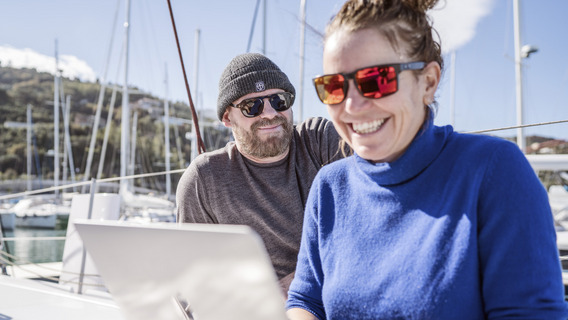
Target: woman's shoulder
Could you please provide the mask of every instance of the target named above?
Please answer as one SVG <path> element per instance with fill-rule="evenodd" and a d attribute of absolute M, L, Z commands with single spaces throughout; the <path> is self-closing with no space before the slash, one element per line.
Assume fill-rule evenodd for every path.
<path fill-rule="evenodd" d="M 317 175 L 320 181 L 328 181 L 341 179 L 350 173 L 355 165 L 354 154 L 345 158 L 340 159 L 328 164 L 324 165 L 319 171 Z"/>
<path fill-rule="evenodd" d="M 483 163 L 501 168 L 509 166 L 516 167 L 520 166 L 529 167 L 528 161 L 518 146 L 513 142 L 500 137 L 477 134 L 473 134 L 453 133 L 444 150 L 445 155 L 455 161 L 461 161 L 470 165 Z"/>

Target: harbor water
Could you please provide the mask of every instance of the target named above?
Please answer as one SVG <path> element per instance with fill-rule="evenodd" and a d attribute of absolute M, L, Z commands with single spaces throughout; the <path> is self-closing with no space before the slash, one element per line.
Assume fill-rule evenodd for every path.
<path fill-rule="evenodd" d="M 13 230 L 7 230 L 4 235 L 5 238 L 16 238 L 21 239 L 16 241 L 4 241 L 4 251 L 16 257 L 16 261 L 12 261 L 17 264 L 39 263 L 50 262 L 55 262 L 62 261 L 63 251 L 66 240 L 60 240 L 44 239 L 50 237 L 66 237 L 66 229 L 57 228 L 55 229 L 42 229 L 20 228 L 17 227 Z M 33 238 L 41 238 L 39 241 Z"/>

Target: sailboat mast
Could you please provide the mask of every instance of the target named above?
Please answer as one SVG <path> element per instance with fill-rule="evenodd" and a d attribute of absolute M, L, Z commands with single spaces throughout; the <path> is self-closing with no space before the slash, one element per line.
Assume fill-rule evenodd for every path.
<path fill-rule="evenodd" d="M 131 131 L 130 154 L 130 162 L 128 166 L 128 175 L 134 175 L 135 173 L 135 161 L 137 137 L 137 127 L 138 115 L 138 111 L 135 111 L 133 115 L 132 128 L 131 126 L 132 133 Z"/>
<path fill-rule="evenodd" d="M 257 0 L 255 7 L 251 29 L 249 33 L 249 37 L 247 45 L 247 49 L 246 51 L 247 53 L 250 52 L 251 43 L 253 34 L 254 34 L 254 30 L 257 16 L 258 10 L 260 4 L 260 0 Z"/>
<path fill-rule="evenodd" d="M 194 65 L 194 83 L 195 89 L 194 87 L 195 97 L 195 105 L 198 110 L 198 116 L 199 114 L 199 97 L 198 84 L 199 66 L 199 62 L 200 40 L 200 29 L 196 29 L 195 36 L 195 44 Z"/>
<path fill-rule="evenodd" d="M 55 38 L 55 66 L 54 89 L 54 179 L 53 186 L 55 187 L 59 186 L 59 161 L 60 163 L 59 154 L 59 107 L 59 78 L 58 55 L 58 42 Z M 55 195 L 58 196 L 59 194 L 59 190 L 55 190 Z"/>
<path fill-rule="evenodd" d="M 164 79 L 165 87 L 164 112 L 164 126 L 165 132 L 164 130 L 165 148 L 165 160 L 166 180 L 166 195 L 168 200 L 170 198 L 171 190 L 170 160 L 171 156 L 170 151 L 170 137 L 169 132 L 170 128 L 169 115 L 168 90 L 169 90 L 168 86 L 168 82 L 167 63 L 165 66 L 165 81 Z"/>
<path fill-rule="evenodd" d="M 265 55 L 266 55 L 266 38 L 267 20 L 267 2 L 268 1 L 264 0 L 263 9 L 264 10 L 263 15 L 263 39 L 262 54 Z"/>
<path fill-rule="evenodd" d="M 101 110 L 103 105 L 106 88 L 107 76 L 109 66 L 109 62 L 111 58 L 112 52 L 112 48 L 114 37 L 114 33 L 118 18 L 118 14 L 120 1 L 117 1 L 117 4 L 113 21 L 113 26 L 111 30 L 111 34 L 109 42 L 106 60 L 103 70 L 103 75 L 100 81 L 101 85 L 97 102 L 97 106 L 95 114 L 95 118 L 92 130 L 91 138 L 88 151 L 87 162 L 84 175 L 83 181 L 86 181 L 90 179 L 92 162 L 94 155 L 96 141 L 100 118 L 101 116 Z M 86 192 L 87 185 L 84 185 L 81 192 L 84 193 Z M 103 157 L 101 157 L 99 162 L 103 162 Z"/>
<path fill-rule="evenodd" d="M 97 173 L 97 180 L 101 179 L 103 168 L 105 162 L 107 145 L 110 133 L 116 100 L 117 92 L 119 89 L 118 81 L 120 68 L 122 67 L 123 51 L 119 53 L 119 59 L 116 77 L 117 80 L 113 86 L 109 107 L 103 141 Z M 122 49 L 124 51 L 124 42 Z"/>
<path fill-rule="evenodd" d="M 114 107 L 116 100 L 116 95 L 119 87 L 115 84 L 112 91 L 108 114 L 107 117 L 107 121 L 105 129 L 103 141 L 100 158 L 96 178 L 97 180 L 101 179 L 106 151 L 107 146 L 110 132 L 110 128 L 112 124 L 112 116 L 114 112 Z"/>
<path fill-rule="evenodd" d="M 198 29 L 196 30 L 195 49 L 195 60 L 194 64 L 195 66 L 194 71 L 195 97 L 196 97 L 195 102 L 196 113 L 197 117 L 196 122 L 199 123 L 199 115 L 198 96 L 198 72 L 200 37 L 200 30 Z M 198 153 L 197 134 L 195 126 L 192 126 L 191 152 L 191 160 L 195 159 Z"/>
<path fill-rule="evenodd" d="M 67 94 L 66 98 L 65 109 L 64 126 L 65 130 L 64 141 L 64 146 L 66 146 L 66 150 L 65 156 L 67 159 L 68 166 L 72 183 L 76 182 L 75 174 L 74 159 L 73 155 L 69 126 L 70 118 L 71 96 Z M 75 188 L 72 189 L 75 191 Z"/>
<path fill-rule="evenodd" d="M 299 76 L 299 89 L 298 100 L 299 104 L 298 111 L 299 109 L 298 118 L 298 122 L 303 122 L 303 106 L 304 84 L 304 63 L 305 57 L 304 59 L 305 49 L 305 35 L 306 13 L 306 0 L 301 0 L 300 19 L 301 19 L 300 40 L 300 60 L 299 65 L 300 69 Z"/>
<path fill-rule="evenodd" d="M 519 126 L 517 129 L 517 144 L 521 151 L 525 153 L 525 142 L 523 130 L 521 126 L 523 122 L 523 107 L 522 84 L 521 45 L 520 27 L 519 6 L 519 0 L 513 0 L 514 20 L 514 38 L 515 54 L 516 88 L 516 104 L 517 126 Z"/>
<path fill-rule="evenodd" d="M 121 154 L 120 159 L 121 161 L 120 174 L 121 178 L 126 176 L 127 168 L 130 159 L 128 146 L 129 142 L 130 118 L 128 84 L 129 51 L 129 44 L 130 4 L 130 0 L 126 0 L 126 19 L 124 25 L 125 39 L 124 46 L 125 44 L 124 53 L 124 74 L 122 96 L 121 137 Z M 120 193 L 123 194 L 128 190 L 128 181 L 123 178 L 120 182 Z"/>
<path fill-rule="evenodd" d="M 27 191 L 31 191 L 32 189 L 31 171 L 32 169 L 32 158 L 31 160 L 32 154 L 31 150 L 32 122 L 32 108 L 31 104 L 28 104 L 27 107 L 27 146 L 26 150 L 27 156 Z"/>

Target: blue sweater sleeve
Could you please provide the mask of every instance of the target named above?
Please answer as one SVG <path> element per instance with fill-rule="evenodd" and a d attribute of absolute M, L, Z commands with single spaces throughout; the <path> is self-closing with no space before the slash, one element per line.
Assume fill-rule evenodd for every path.
<path fill-rule="evenodd" d="M 482 293 L 484 301 L 485 313 L 489 319 L 510 319 L 514 318 L 533 319 L 566 319 L 566 303 L 558 297 L 564 296 L 561 278 L 561 267 L 559 262 L 554 225 L 546 191 L 542 186 L 532 168 L 524 156 L 514 144 L 501 144 L 495 151 L 488 162 L 479 197 L 478 238 Z"/>
<path fill-rule="evenodd" d="M 319 229 L 318 225 L 317 212 L 319 195 L 319 174 L 313 182 L 308 198 L 305 212 L 302 237 L 295 276 L 291 284 L 286 305 L 286 309 L 295 308 L 300 308 L 310 312 L 321 320 L 326 318 L 322 300 L 322 295 L 323 275 L 321 261 L 319 257 L 318 231 Z"/>

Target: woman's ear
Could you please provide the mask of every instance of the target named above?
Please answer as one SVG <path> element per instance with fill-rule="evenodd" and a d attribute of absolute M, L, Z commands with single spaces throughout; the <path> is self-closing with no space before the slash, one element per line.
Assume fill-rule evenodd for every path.
<path fill-rule="evenodd" d="M 232 125 L 231 121 L 229 117 L 229 108 L 227 108 L 224 113 L 222 118 L 222 122 L 226 128 L 227 126 L 229 129 Z"/>
<path fill-rule="evenodd" d="M 422 102 L 426 105 L 431 104 L 434 100 L 434 96 L 440 81 L 441 75 L 441 70 L 440 66 L 438 62 L 432 61 L 426 65 L 426 66 L 423 70 L 422 74 L 424 78 L 425 82 L 424 101 Z"/>

